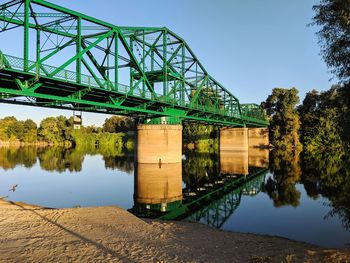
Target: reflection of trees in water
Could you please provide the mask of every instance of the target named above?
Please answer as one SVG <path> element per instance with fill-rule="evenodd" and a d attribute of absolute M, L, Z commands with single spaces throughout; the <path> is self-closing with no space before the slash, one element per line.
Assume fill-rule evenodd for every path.
<path fill-rule="evenodd" d="M 105 167 L 107 168 L 114 169 L 112 170 L 116 169 L 129 173 L 133 171 L 134 169 L 134 155 L 132 154 L 127 154 L 124 156 L 103 156 L 103 160 L 105 161 Z"/>
<path fill-rule="evenodd" d="M 97 147 L 94 145 L 72 148 L 56 147 L 4 147 L 0 148 L 0 167 L 6 170 L 15 168 L 18 165 L 23 165 L 28 168 L 32 167 L 36 162 L 38 157 L 41 169 L 48 171 L 56 171 L 61 173 L 66 171 L 75 172 L 81 171 L 85 155 L 102 155 L 105 162 L 105 168 L 119 169 L 128 172 L 133 171 L 133 154 L 122 152 L 120 148 L 114 147 Z"/>
<path fill-rule="evenodd" d="M 49 171 L 53 171 L 64 172 L 67 170 L 71 172 L 78 172 L 82 170 L 82 164 L 85 155 L 84 152 L 80 151 L 76 149 L 56 147 L 45 147 L 42 151 L 38 151 L 38 155 L 40 163 L 40 167 L 44 170 Z"/>
<path fill-rule="evenodd" d="M 270 156 L 270 169 L 274 177 L 269 177 L 266 181 L 264 186 L 264 190 L 273 201 L 275 206 L 278 207 L 286 205 L 291 205 L 295 207 L 299 206 L 301 193 L 296 189 L 295 185 L 300 179 L 301 174 L 301 170 L 299 158 L 299 155 L 291 151 L 273 151 Z"/>
<path fill-rule="evenodd" d="M 6 170 L 15 168 L 18 165 L 22 165 L 29 169 L 31 167 L 36 163 L 37 159 L 37 148 L 33 147 L 0 147 L 0 167 Z"/>
<path fill-rule="evenodd" d="M 345 151 L 314 153 L 303 154 L 300 162 L 299 156 L 287 151 L 273 151 L 270 156 L 270 170 L 274 176 L 267 179 L 264 186 L 264 190 L 273 201 L 275 206 L 291 205 L 295 207 L 299 205 L 300 193 L 294 185 L 299 182 L 303 184 L 307 194 L 311 198 L 316 199 L 320 196 L 326 197 L 329 201 L 327 205 L 330 209 L 325 218 L 337 216 L 342 221 L 344 228 L 350 228 L 350 154 L 343 152 Z"/>
<path fill-rule="evenodd" d="M 183 161 L 183 180 L 186 184 L 188 188 L 195 187 L 202 184 L 212 178 L 218 176 L 218 155 L 214 154 L 186 153 L 186 160 Z"/>
<path fill-rule="evenodd" d="M 346 228 L 350 228 L 350 155 L 342 151 L 336 152 L 327 152 L 305 155 L 302 162 L 303 172 L 302 181 L 306 190 L 308 195 L 314 198 L 318 198 L 319 194 L 328 198 L 330 210 L 326 217 L 338 216 Z"/>

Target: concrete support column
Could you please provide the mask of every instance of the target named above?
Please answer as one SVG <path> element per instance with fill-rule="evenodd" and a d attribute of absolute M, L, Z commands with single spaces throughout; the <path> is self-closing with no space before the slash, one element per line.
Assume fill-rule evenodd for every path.
<path fill-rule="evenodd" d="M 249 166 L 253 167 L 264 168 L 268 167 L 269 163 L 269 152 L 268 148 L 269 144 L 269 132 L 268 128 L 249 128 L 248 133 L 249 162 Z"/>
<path fill-rule="evenodd" d="M 248 151 L 248 128 L 224 128 L 220 130 L 220 150 L 225 151 Z"/>
<path fill-rule="evenodd" d="M 269 133 L 268 128 L 249 128 L 248 131 L 248 143 L 250 148 L 259 148 L 264 149 L 268 148 L 269 144 Z"/>
<path fill-rule="evenodd" d="M 225 128 L 220 130 L 220 145 L 219 143 L 220 151 L 220 171 L 225 174 L 240 174 L 247 175 L 249 171 L 248 168 L 248 128 Z"/>
<path fill-rule="evenodd" d="M 137 127 L 137 163 L 155 163 L 159 164 L 168 163 L 182 163 L 182 125 L 150 124 L 139 124 Z"/>

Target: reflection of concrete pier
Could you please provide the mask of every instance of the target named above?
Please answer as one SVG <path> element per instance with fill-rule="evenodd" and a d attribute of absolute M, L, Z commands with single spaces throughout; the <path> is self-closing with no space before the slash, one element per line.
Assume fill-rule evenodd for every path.
<path fill-rule="evenodd" d="M 247 175 L 248 173 L 248 151 L 225 151 L 220 149 L 220 169 L 221 173 L 226 174 L 240 174 Z"/>
<path fill-rule="evenodd" d="M 182 199 L 182 167 L 181 163 L 163 164 L 162 163 L 161 167 L 157 164 L 142 164 L 137 164 L 137 169 L 136 182 L 137 192 L 135 196 L 138 203 L 147 204 L 153 204 L 168 203 L 180 200 Z"/>
<path fill-rule="evenodd" d="M 135 174 L 135 181 L 136 187 L 135 200 L 138 204 L 149 205 L 159 205 L 162 211 L 166 211 L 167 203 L 171 203 L 177 201 L 182 201 L 182 163 L 163 164 L 160 166 L 157 164 L 145 164 L 137 163 L 137 174 Z"/>
<path fill-rule="evenodd" d="M 269 150 L 267 149 L 254 148 L 250 147 L 248 153 L 248 161 L 249 167 L 266 168 L 268 168 L 269 164 Z"/>

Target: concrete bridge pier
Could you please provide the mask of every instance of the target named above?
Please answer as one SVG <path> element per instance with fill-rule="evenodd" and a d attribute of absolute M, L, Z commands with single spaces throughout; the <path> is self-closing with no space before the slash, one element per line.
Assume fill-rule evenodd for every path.
<path fill-rule="evenodd" d="M 269 133 L 268 128 L 249 128 L 248 131 L 248 140 L 249 148 L 254 148 L 267 149 L 269 145 Z"/>
<path fill-rule="evenodd" d="M 169 125 L 171 124 L 139 124 L 137 127 L 137 162 L 140 163 L 158 164 L 173 163 L 181 163 L 182 159 L 182 124 Z"/>
<path fill-rule="evenodd" d="M 243 174 L 245 175 L 249 173 L 249 166 L 260 167 L 266 167 L 268 164 L 268 147 L 269 143 L 268 132 L 268 128 L 221 128 L 220 133 L 219 147 L 220 153 L 220 167 L 222 173 Z"/>
<path fill-rule="evenodd" d="M 248 128 L 224 128 L 220 130 L 219 148 L 220 154 L 220 171 L 225 174 L 241 174 L 246 175 L 249 173 L 248 168 Z"/>
<path fill-rule="evenodd" d="M 138 213 L 159 212 L 169 211 L 179 206 L 182 200 L 182 129 L 181 120 L 172 118 L 161 117 L 163 118 L 154 119 L 143 124 L 138 124 L 137 127 L 135 178 L 134 209 L 137 209 Z"/>
<path fill-rule="evenodd" d="M 249 128 L 248 131 L 248 140 L 249 162 L 249 166 L 262 168 L 263 166 L 264 168 L 268 167 L 269 161 L 269 152 L 268 148 L 269 144 L 269 133 L 268 128 Z"/>
<path fill-rule="evenodd" d="M 220 151 L 248 151 L 248 128 L 222 128 L 220 131 L 220 140 L 219 144 L 220 148 Z"/>

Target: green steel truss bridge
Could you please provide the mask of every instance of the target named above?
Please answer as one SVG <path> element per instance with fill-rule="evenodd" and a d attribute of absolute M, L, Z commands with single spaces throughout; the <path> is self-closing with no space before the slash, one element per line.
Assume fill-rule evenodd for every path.
<path fill-rule="evenodd" d="M 42 0 L 13 0 L 9 2 L 0 0 L 0 102 L 101 113 L 130 116 L 157 123 L 165 119 L 170 123 L 181 120 L 194 121 L 226 126 L 243 126 L 263 127 L 269 125 L 264 112 L 257 104 L 241 104 L 235 96 L 209 74 L 188 45 L 185 40 L 167 28 L 131 27 L 117 26 Z M 8 38 L 12 42 L 5 42 Z"/>

